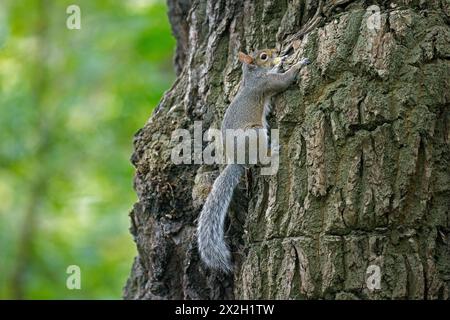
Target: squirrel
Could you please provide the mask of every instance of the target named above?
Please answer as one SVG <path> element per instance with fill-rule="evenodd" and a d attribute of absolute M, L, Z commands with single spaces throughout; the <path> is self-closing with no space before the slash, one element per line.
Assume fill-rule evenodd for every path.
<path fill-rule="evenodd" d="M 283 73 L 279 72 L 285 57 L 278 57 L 276 49 L 263 49 L 249 55 L 239 51 L 238 58 L 242 64 L 242 81 L 238 92 L 227 109 L 222 122 L 222 136 L 225 137 L 225 131 L 230 129 L 255 130 L 267 130 L 266 117 L 270 110 L 268 106 L 272 96 L 285 90 L 296 81 L 298 73 L 302 67 L 310 63 L 306 57 Z M 235 189 L 247 166 L 234 163 L 233 159 L 216 179 L 206 200 L 199 217 L 197 229 L 197 243 L 201 259 L 209 267 L 227 273 L 232 272 L 231 254 L 224 238 L 224 221 Z"/>

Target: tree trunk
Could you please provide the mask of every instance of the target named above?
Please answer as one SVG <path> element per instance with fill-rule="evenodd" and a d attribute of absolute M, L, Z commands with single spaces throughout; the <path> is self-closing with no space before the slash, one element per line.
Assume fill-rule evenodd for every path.
<path fill-rule="evenodd" d="M 169 0 L 171 19 L 178 46 L 175 63 L 179 74 L 175 84 L 165 95 L 147 124 L 135 135 L 133 161 L 136 168 L 135 187 L 139 199 L 130 214 L 133 234 L 139 251 L 123 294 L 126 299 L 277 299 L 281 298 L 370 299 L 448 299 L 450 286 L 450 241 L 449 237 L 450 205 L 450 78 L 450 3 L 446 0 L 419 1 L 413 0 L 378 1 L 377 7 L 368 7 L 367 1 L 252 0 L 184 1 Z M 249 170 L 235 194 L 227 225 L 226 239 L 233 250 L 235 273 L 228 276 L 206 269 L 199 260 L 195 238 L 196 221 L 213 177 L 220 168 L 198 164 L 176 165 L 170 159 L 172 130 L 183 128 L 193 133 L 194 121 L 202 121 L 203 132 L 211 127 L 219 128 L 224 113 L 239 85 L 241 70 L 237 52 L 273 47 L 293 53 L 298 57 L 308 57 L 312 62 L 301 74 L 301 82 L 274 98 L 270 126 L 280 130 L 280 168 L 275 176 L 259 176 L 256 169 Z M 313 19 L 319 6 L 319 22 L 303 39 L 297 32 Z"/>

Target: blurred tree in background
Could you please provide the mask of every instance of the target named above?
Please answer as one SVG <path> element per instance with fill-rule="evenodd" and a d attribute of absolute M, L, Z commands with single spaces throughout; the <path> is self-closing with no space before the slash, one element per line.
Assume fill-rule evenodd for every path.
<path fill-rule="evenodd" d="M 22 298 L 33 299 L 120 298 L 123 285 L 128 275 L 135 248 L 128 231 L 128 218 L 125 214 L 135 200 L 132 184 L 133 169 L 128 159 L 132 151 L 132 135 L 143 125 L 162 95 L 174 79 L 171 58 L 175 43 L 171 35 L 164 1 L 150 0 L 57 1 L 45 0 L 1 0 L 0 6 L 0 298 Z M 66 26 L 66 7 L 76 3 L 81 9 L 81 30 L 69 30 Z M 81 269 L 81 290 L 67 290 L 66 285 L 66 267 L 77 264 Z"/>

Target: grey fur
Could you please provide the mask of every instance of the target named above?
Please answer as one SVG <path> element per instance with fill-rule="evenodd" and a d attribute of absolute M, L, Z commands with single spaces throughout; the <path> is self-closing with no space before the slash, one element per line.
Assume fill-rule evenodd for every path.
<path fill-rule="evenodd" d="M 224 239 L 224 222 L 233 193 L 244 171 L 244 166 L 237 164 L 229 164 L 214 182 L 212 189 L 205 203 L 199 218 L 197 232 L 198 248 L 202 259 L 206 265 L 214 269 L 220 270 L 227 273 L 232 271 L 231 256 L 229 249 Z"/>
<path fill-rule="evenodd" d="M 268 103 L 273 95 L 287 89 L 295 80 L 301 67 L 310 63 L 308 59 L 304 59 L 283 73 L 277 73 L 278 66 L 269 69 L 253 65 L 243 64 L 243 80 L 239 91 L 226 111 L 222 124 L 222 133 L 225 141 L 227 129 L 259 130 L 267 130 L 268 126 L 265 118 L 269 110 Z M 229 164 L 216 180 L 200 214 L 197 231 L 197 239 L 200 256 L 207 266 L 227 273 L 232 271 L 231 256 L 229 249 L 224 239 L 224 222 L 233 193 L 244 171 L 244 165 L 233 163 L 236 150 L 224 150 Z"/>

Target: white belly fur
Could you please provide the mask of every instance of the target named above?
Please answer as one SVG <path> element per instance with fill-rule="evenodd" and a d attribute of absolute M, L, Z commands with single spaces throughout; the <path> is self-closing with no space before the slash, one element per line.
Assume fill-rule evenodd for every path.
<path fill-rule="evenodd" d="M 267 120 L 267 116 L 268 116 L 270 112 L 272 107 L 271 102 L 271 97 L 269 97 L 265 99 L 264 104 L 264 110 L 262 116 L 261 122 L 262 122 L 266 137 L 266 143 L 268 143 L 268 134 L 269 126 Z"/>

